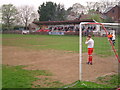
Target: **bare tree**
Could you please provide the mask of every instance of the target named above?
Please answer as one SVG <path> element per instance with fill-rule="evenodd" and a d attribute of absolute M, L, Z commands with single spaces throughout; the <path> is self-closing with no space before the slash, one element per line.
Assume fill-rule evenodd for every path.
<path fill-rule="evenodd" d="M 87 2 L 87 7 L 86 7 L 88 11 L 92 9 L 97 10 L 99 7 L 99 11 L 102 12 L 109 7 L 114 7 L 112 6 L 118 5 L 119 0 L 102 0 L 99 2 Z"/>
<path fill-rule="evenodd" d="M 28 24 L 32 22 L 32 21 L 38 17 L 37 14 L 37 13 L 34 9 L 33 7 L 26 5 L 25 6 L 19 7 L 18 10 L 19 13 L 17 21 L 21 24 L 22 24 L 26 27 L 24 28 L 27 29 Z"/>
<path fill-rule="evenodd" d="M 17 18 L 15 18 L 17 14 L 17 10 L 15 6 L 12 4 L 5 4 L 1 6 L 3 7 L 1 9 L 2 13 L 2 21 L 4 25 L 3 28 L 8 30 L 13 29 L 14 23 L 16 19 Z"/>

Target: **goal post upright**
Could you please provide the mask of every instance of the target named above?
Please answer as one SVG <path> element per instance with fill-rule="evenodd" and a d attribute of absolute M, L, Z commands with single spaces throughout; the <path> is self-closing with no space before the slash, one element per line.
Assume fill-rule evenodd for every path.
<path fill-rule="evenodd" d="M 82 23 L 80 23 L 79 28 L 80 26 L 79 31 L 79 79 L 81 82 L 82 78 Z"/>
<path fill-rule="evenodd" d="M 79 25 L 79 80 L 82 81 L 82 25 L 87 23 L 89 22 L 81 22 Z"/>

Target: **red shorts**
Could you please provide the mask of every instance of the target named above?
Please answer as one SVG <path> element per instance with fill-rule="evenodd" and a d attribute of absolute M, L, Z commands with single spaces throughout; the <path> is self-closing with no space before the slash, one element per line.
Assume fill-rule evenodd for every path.
<path fill-rule="evenodd" d="M 92 55 L 93 51 L 93 48 L 88 48 L 88 55 Z"/>

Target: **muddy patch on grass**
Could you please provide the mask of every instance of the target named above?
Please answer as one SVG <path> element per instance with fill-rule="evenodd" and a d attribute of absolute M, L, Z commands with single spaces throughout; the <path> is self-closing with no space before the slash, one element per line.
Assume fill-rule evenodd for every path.
<path fill-rule="evenodd" d="M 79 80 L 79 53 L 66 53 L 66 51 L 56 50 L 33 50 L 25 49 L 17 47 L 3 46 L 2 54 L 3 64 L 14 65 L 14 66 L 19 65 L 26 65 L 28 66 L 23 69 L 34 70 L 46 70 L 50 71 L 53 75 L 48 77 L 41 77 L 44 78 L 42 79 L 47 78 L 51 79 L 50 78 L 54 80 L 59 81 L 62 83 L 66 84 L 70 84 L 78 80 Z M 95 54 L 93 54 L 93 65 L 90 65 L 86 64 L 87 60 L 87 53 L 84 53 L 82 57 L 83 58 L 82 63 L 82 80 L 88 81 L 92 81 L 96 80 L 96 78 L 106 74 L 109 73 L 113 73 L 111 72 L 117 73 L 118 69 L 118 62 L 115 58 L 114 56 L 105 57 L 101 57 Z"/>

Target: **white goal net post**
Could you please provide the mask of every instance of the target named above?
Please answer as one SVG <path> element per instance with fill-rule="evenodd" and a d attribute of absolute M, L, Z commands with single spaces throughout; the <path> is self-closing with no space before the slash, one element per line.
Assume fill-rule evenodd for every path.
<path fill-rule="evenodd" d="M 116 51 L 115 46 L 114 48 L 113 44 L 111 40 L 109 40 L 108 34 L 111 33 L 115 34 L 117 31 L 113 30 L 108 30 L 110 31 L 106 30 L 111 27 L 111 28 L 115 27 L 116 28 L 117 26 L 118 30 L 120 25 L 119 23 L 105 23 L 91 22 L 81 22 L 79 26 L 79 80 L 82 80 L 82 37 L 83 35 L 86 36 L 90 33 L 88 33 L 84 32 L 84 30 L 87 26 L 89 26 L 87 27 L 92 26 L 93 32 L 92 30 L 92 34 L 99 35 L 99 36 L 108 38 L 108 39 L 110 46 L 111 46 L 116 58 L 120 64 L 120 59 L 117 52 Z"/>

